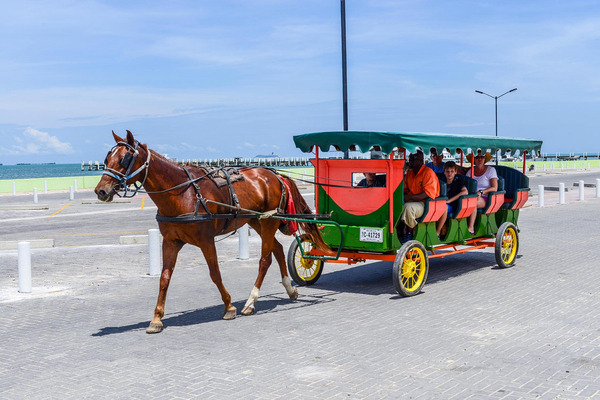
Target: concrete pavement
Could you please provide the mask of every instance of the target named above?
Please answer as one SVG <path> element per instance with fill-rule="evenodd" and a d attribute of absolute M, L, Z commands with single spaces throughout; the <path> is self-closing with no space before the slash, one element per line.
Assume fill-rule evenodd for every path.
<path fill-rule="evenodd" d="M 586 201 L 539 208 L 534 195 L 520 216 L 520 256 L 514 268 L 497 269 L 492 249 L 430 261 L 430 276 L 421 295 L 401 299 L 393 290 L 391 263 L 379 262 L 347 266 L 328 263 L 315 286 L 299 288 L 299 301 L 289 302 L 275 264 L 268 272 L 254 316 L 222 321 L 222 304 L 199 249 L 186 246 L 180 254 L 167 299 L 163 333 L 148 336 L 144 331 L 152 316 L 158 289 L 158 278 L 147 276 L 148 254 L 146 245 L 118 245 L 120 235 L 143 233 L 156 226 L 152 204 L 139 198 L 116 204 L 96 204 L 91 192 L 79 192 L 71 203 L 66 193 L 40 196 L 40 202 L 49 204 L 49 210 L 0 210 L 0 241 L 55 238 L 55 248 L 32 249 L 33 289 L 31 294 L 17 293 L 17 253 L 13 250 L 0 250 L 0 399 L 129 399 L 136 398 L 269 399 L 571 399 L 600 398 L 600 244 L 599 225 L 600 199 L 593 198 L 594 189 L 586 189 Z M 250 260 L 237 260 L 237 239 L 232 237 L 217 244 L 223 280 L 240 311 L 250 292 L 257 272 L 259 237 L 250 237 Z M 25 196 L 1 196 L 2 204 L 29 202 Z M 279 236 L 286 249 L 292 239 Z"/>

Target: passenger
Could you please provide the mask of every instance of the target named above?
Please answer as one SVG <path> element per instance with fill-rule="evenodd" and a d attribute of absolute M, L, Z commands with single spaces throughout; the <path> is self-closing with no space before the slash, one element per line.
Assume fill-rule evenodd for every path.
<path fill-rule="evenodd" d="M 414 229 L 417 224 L 416 219 L 422 216 L 424 212 L 424 205 L 423 201 L 428 198 L 434 199 L 439 193 L 439 182 L 437 177 L 433 170 L 425 166 L 423 152 L 419 150 L 409 156 L 408 161 L 408 165 L 409 169 L 405 176 L 404 199 L 405 203 L 401 218 L 405 225 L 401 241 L 405 242 L 412 239 L 414 233 Z"/>
<path fill-rule="evenodd" d="M 485 208 L 487 201 L 487 193 L 498 191 L 498 176 L 494 167 L 484 165 L 491 160 L 492 156 L 490 153 L 481 154 L 481 150 L 478 150 L 477 154 L 474 158 L 473 176 L 471 176 L 471 169 L 467 172 L 467 176 L 471 177 L 477 181 L 477 192 L 478 196 L 477 203 L 477 208 Z M 477 211 L 475 209 L 473 213 L 469 218 L 468 225 L 469 232 L 473 235 L 474 233 L 474 227 Z M 467 156 L 467 160 L 473 165 L 473 152 Z"/>
<path fill-rule="evenodd" d="M 386 175 L 381 175 L 377 176 L 376 173 L 364 173 L 365 178 L 360 181 L 356 186 L 363 187 L 386 187 Z M 385 159 L 385 155 L 380 151 L 372 150 L 371 153 L 371 159 Z"/>
<path fill-rule="evenodd" d="M 456 177 L 459 167 L 454 161 L 449 161 L 444 164 L 444 170 L 445 182 L 447 186 L 447 210 L 437 223 L 436 228 L 437 234 L 439 238 L 443 226 L 446 221 L 448 216 L 453 217 L 458 202 L 458 198 L 463 195 L 468 195 L 468 190 L 462 182 Z"/>
<path fill-rule="evenodd" d="M 432 147 L 430 155 L 432 161 L 429 162 L 424 165 L 430 168 L 436 173 L 444 173 L 443 154 L 438 154 L 436 149 Z"/>
<path fill-rule="evenodd" d="M 381 175 L 377 176 L 376 173 L 364 173 L 365 177 L 365 178 L 360 181 L 357 185 L 357 186 L 362 187 L 385 187 L 386 185 L 386 177 L 385 175 Z"/>

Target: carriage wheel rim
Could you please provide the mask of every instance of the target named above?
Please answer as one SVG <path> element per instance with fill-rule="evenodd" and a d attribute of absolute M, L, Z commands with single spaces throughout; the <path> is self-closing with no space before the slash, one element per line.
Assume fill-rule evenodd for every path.
<path fill-rule="evenodd" d="M 297 273 L 299 277 L 305 281 L 309 281 L 315 278 L 319 271 L 319 266 L 316 260 L 308 258 L 302 257 L 302 253 L 299 248 L 296 251 L 296 257 L 295 268 Z M 312 245 L 308 242 L 302 243 L 304 252 L 306 254 L 312 249 Z"/>
<path fill-rule="evenodd" d="M 424 281 L 426 269 L 425 260 L 425 256 L 422 250 L 418 248 L 413 248 L 408 251 L 405 257 L 402 265 L 401 280 L 402 285 L 407 291 L 412 292 L 418 290 Z"/>
<path fill-rule="evenodd" d="M 507 228 L 502 237 L 502 241 L 501 246 L 502 244 L 501 255 L 502 259 L 505 263 L 509 264 L 513 261 L 516 256 L 517 247 L 516 244 L 518 239 L 517 238 L 515 230 L 512 227 Z"/>

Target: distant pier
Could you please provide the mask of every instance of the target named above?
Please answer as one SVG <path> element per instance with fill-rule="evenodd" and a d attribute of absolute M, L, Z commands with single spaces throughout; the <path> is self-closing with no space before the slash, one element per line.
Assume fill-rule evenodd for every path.
<path fill-rule="evenodd" d="M 238 157 L 234 158 L 206 159 L 185 159 L 181 160 L 175 159 L 170 160 L 182 165 L 209 166 L 215 167 L 230 166 L 256 166 L 279 167 L 297 167 L 312 166 L 309 161 L 309 157 L 287 157 L 243 158 Z M 97 161 L 94 162 L 90 161 L 87 162 L 81 161 L 81 171 L 100 171 L 105 169 L 104 163 Z"/>
<path fill-rule="evenodd" d="M 596 160 L 600 159 L 600 152 L 594 153 L 583 152 L 585 153 L 553 153 L 555 154 L 547 153 L 542 153 L 540 157 L 542 161 L 575 161 L 592 160 Z"/>

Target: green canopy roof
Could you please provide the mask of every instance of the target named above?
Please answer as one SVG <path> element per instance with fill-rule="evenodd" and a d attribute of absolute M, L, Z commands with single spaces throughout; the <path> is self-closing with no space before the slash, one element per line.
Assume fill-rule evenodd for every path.
<path fill-rule="evenodd" d="M 493 155 L 498 149 L 503 153 L 509 150 L 514 154 L 518 149 L 522 154 L 525 150 L 530 154 L 540 154 L 542 140 L 488 136 L 448 134 L 440 133 L 377 132 L 362 131 L 333 131 L 329 132 L 320 132 L 297 135 L 293 138 L 297 148 L 304 152 L 310 152 L 314 146 L 318 146 L 322 151 L 329 151 L 332 146 L 338 151 L 344 151 L 348 150 L 366 152 L 375 147 L 379 147 L 384 153 L 390 153 L 395 149 L 405 149 L 413 153 L 418 146 L 426 153 L 434 147 L 440 155 L 443 149 L 447 149 L 450 153 L 455 154 L 462 151 L 466 154 L 468 149 L 475 151 L 480 148 L 483 152 L 490 150 Z"/>

